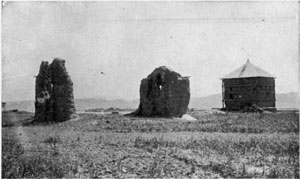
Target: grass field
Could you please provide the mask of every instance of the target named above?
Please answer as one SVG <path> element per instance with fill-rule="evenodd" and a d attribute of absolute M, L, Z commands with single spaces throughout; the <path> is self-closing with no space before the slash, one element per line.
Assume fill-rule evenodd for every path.
<path fill-rule="evenodd" d="M 2 177 L 11 177 L 16 178 L 29 177 L 40 178 L 44 177 L 55 178 L 72 178 L 84 177 L 95 178 L 209 178 L 299 178 L 299 114 L 294 112 L 282 113 L 248 114 L 244 113 L 208 114 L 201 112 L 194 112 L 189 114 L 198 119 L 194 121 L 187 121 L 180 119 L 152 118 L 140 118 L 126 117 L 119 115 L 107 115 L 81 114 L 79 120 L 47 125 L 30 125 L 22 126 L 21 122 L 33 115 L 29 113 L 11 113 L 3 114 L 2 129 Z"/>

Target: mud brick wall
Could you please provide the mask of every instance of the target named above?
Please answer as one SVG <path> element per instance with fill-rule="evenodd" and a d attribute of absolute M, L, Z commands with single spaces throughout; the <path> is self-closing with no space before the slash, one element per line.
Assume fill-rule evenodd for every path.
<path fill-rule="evenodd" d="M 138 109 L 130 115 L 139 116 L 147 116 L 176 117 L 180 117 L 187 112 L 190 96 L 189 80 L 188 77 L 182 77 L 180 74 L 169 69 L 164 66 L 157 68 L 146 78 L 141 81 L 140 90 L 140 103 Z"/>
<path fill-rule="evenodd" d="M 71 119 L 72 114 L 76 112 L 74 104 L 73 88 L 73 84 L 69 75 L 65 67 L 65 60 L 57 58 L 55 58 L 49 66 L 48 62 L 42 62 L 39 73 L 36 79 L 36 86 L 35 109 L 35 121 L 42 122 L 51 122 L 49 121 L 58 122 L 65 121 Z"/>

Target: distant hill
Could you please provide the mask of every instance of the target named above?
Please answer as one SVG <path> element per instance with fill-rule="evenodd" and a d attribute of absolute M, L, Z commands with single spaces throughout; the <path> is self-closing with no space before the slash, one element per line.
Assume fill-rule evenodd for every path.
<path fill-rule="evenodd" d="M 109 107 L 118 108 L 137 108 L 139 103 L 139 100 L 126 101 L 126 100 L 119 99 L 113 100 L 109 100 L 102 98 L 86 98 L 82 99 L 75 99 L 75 104 L 76 110 L 80 111 L 84 111 L 85 109 L 102 108 L 111 108 Z M 25 100 L 23 101 L 7 101 L 6 108 L 6 110 L 17 109 L 20 111 L 28 111 L 33 112 L 34 110 L 34 101 L 32 100 Z"/>
<path fill-rule="evenodd" d="M 139 99 L 129 101 L 121 99 L 110 100 L 102 98 L 85 98 L 83 99 L 75 99 L 75 106 L 78 111 L 82 111 L 86 109 L 99 108 L 111 108 L 109 107 L 118 108 L 132 108 L 134 109 L 138 107 L 139 103 Z M 189 108 L 208 109 L 214 108 L 218 108 L 222 107 L 222 98 L 221 94 L 208 95 L 210 96 L 192 98 L 190 99 Z M 276 108 L 299 108 L 299 98 L 298 93 L 294 92 L 288 93 L 282 93 L 276 95 Z M 8 110 L 13 109 L 17 109 L 20 111 L 34 111 L 34 101 L 26 100 L 28 101 L 11 101 L 7 102 L 6 109 Z"/>
<path fill-rule="evenodd" d="M 196 98 L 192 98 L 190 101 L 189 108 L 209 109 L 214 108 L 218 108 L 222 107 L 222 95 L 220 94 L 213 94 L 215 95 L 211 95 L 204 97 Z M 276 108 L 299 108 L 299 104 L 300 102 L 298 93 L 294 92 L 289 92 L 291 93 L 286 93 L 276 94 Z"/>
<path fill-rule="evenodd" d="M 23 101 L 5 101 L 6 103 L 6 110 L 18 109 L 20 111 L 26 111 L 33 112 L 34 110 L 34 101 L 32 100 L 25 100 Z"/>
<path fill-rule="evenodd" d="M 111 108 L 109 107 L 118 108 L 137 108 L 139 104 L 139 100 L 134 100 L 128 101 L 121 99 L 109 100 L 101 98 L 91 98 L 89 99 L 75 99 L 75 105 L 77 110 L 82 110 L 96 108 Z"/>
<path fill-rule="evenodd" d="M 222 106 L 222 95 L 220 94 L 215 94 L 211 95 L 203 97 L 192 98 L 190 99 L 189 108 L 207 109 L 216 108 L 221 108 Z"/>
<path fill-rule="evenodd" d="M 276 97 L 276 107 L 279 108 L 299 108 L 299 104 L 300 102 L 299 98 L 299 94 L 295 92 L 289 92 L 291 93 L 287 93 L 277 94 Z"/>

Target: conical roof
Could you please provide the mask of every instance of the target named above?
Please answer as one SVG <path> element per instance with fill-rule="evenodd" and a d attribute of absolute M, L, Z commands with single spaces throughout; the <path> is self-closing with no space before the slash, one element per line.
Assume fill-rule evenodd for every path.
<path fill-rule="evenodd" d="M 247 60 L 246 64 L 245 64 L 227 75 L 220 79 L 242 78 L 253 77 L 268 77 L 275 78 L 274 76 L 265 71 L 258 67 L 257 67 L 249 62 L 249 60 Z"/>

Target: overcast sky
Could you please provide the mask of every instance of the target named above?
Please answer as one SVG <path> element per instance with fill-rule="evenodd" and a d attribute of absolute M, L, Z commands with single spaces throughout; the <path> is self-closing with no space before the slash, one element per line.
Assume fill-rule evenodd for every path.
<path fill-rule="evenodd" d="M 297 2 L 7 2 L 2 10 L 2 96 L 4 101 L 15 100 L 34 99 L 35 83 L 34 75 L 37 75 L 41 61 L 51 61 L 56 57 L 64 58 L 66 62 L 66 67 L 74 84 L 74 98 L 99 97 L 134 99 L 139 98 L 139 89 L 140 81 L 153 71 L 156 67 L 166 66 L 178 72 L 184 76 L 190 76 L 191 97 L 198 97 L 212 94 L 221 93 L 221 82 L 220 78 L 244 64 L 249 59 L 251 63 L 262 68 L 276 77 L 276 92 L 281 93 L 293 91 L 298 91 L 298 9 Z M 102 71 L 107 75 L 101 75 Z"/>

